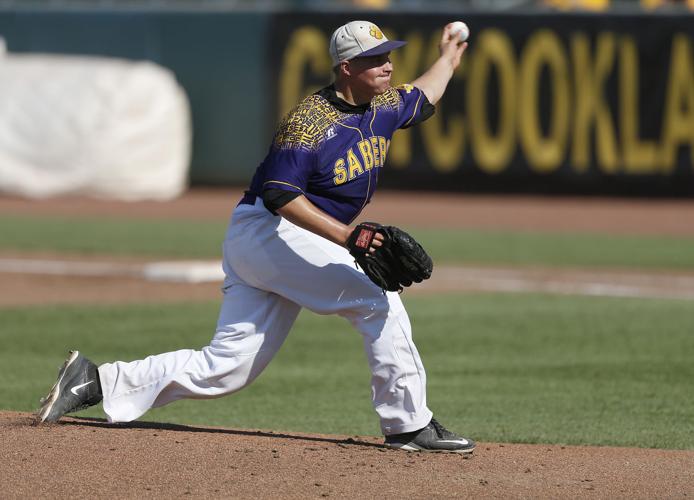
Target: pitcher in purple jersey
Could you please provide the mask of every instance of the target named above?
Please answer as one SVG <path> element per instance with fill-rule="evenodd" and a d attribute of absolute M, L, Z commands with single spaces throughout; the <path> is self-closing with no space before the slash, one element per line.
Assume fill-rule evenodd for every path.
<path fill-rule="evenodd" d="M 231 217 L 223 247 L 224 294 L 215 334 L 209 345 L 199 350 L 181 350 L 152 356 L 140 361 L 107 363 L 97 366 L 73 350 L 37 415 L 39 421 L 55 422 L 63 415 L 100 402 L 109 421 L 118 422 L 136 420 L 148 410 L 184 398 L 213 398 L 230 394 L 250 384 L 267 366 L 286 338 L 301 308 L 324 314 L 337 314 L 347 319 L 362 336 L 371 374 L 372 401 L 387 446 L 407 450 L 442 451 L 471 454 L 475 447 L 474 442 L 450 432 L 435 420 L 426 402 L 426 374 L 413 339 L 408 315 L 397 293 L 384 293 L 358 269 L 345 246 L 355 220 L 374 194 L 381 171 L 385 168 L 390 140 L 397 129 L 410 127 L 431 116 L 466 48 L 451 32 L 451 25 L 444 26 L 438 59 L 425 73 L 411 83 L 392 88 L 390 52 L 406 42 L 390 41 L 374 23 L 354 20 L 338 28 L 331 37 L 329 49 L 334 68 L 335 82 L 301 101 L 280 123 L 268 152 Z M 377 235 L 368 251 L 377 253 L 383 238 Z"/>

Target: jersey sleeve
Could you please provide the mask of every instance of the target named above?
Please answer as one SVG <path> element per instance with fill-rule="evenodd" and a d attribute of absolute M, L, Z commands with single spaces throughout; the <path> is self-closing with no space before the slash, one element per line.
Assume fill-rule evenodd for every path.
<path fill-rule="evenodd" d="M 317 167 L 321 135 L 316 130 L 314 122 L 315 110 L 311 100 L 306 99 L 285 117 L 278 127 L 269 153 L 264 162 L 262 184 L 260 188 L 261 193 L 268 189 L 278 189 L 305 194 L 309 179 Z"/>
<path fill-rule="evenodd" d="M 270 152 L 266 158 L 264 164 L 261 191 L 269 189 L 279 189 L 304 194 L 306 190 L 310 176 L 315 168 L 316 162 L 316 155 L 314 152 L 301 149 L 289 148 L 284 148 L 273 145 Z"/>
<path fill-rule="evenodd" d="M 397 119 L 396 128 L 401 129 L 405 129 L 424 121 L 433 115 L 435 111 L 435 107 L 431 105 L 426 96 L 420 89 L 409 84 L 403 84 L 389 90 L 383 97 L 384 101 L 394 104 L 397 99 Z"/>

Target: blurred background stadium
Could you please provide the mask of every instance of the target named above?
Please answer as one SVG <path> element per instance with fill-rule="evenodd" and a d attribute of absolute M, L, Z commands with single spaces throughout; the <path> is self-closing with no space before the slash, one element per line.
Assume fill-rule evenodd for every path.
<path fill-rule="evenodd" d="M 137 171 L 124 177 L 123 188 L 135 190 L 134 178 L 151 174 L 150 183 L 163 183 L 172 171 L 153 172 L 153 143 L 168 153 L 178 175 L 194 186 L 244 185 L 263 156 L 278 119 L 303 96 L 330 82 L 330 62 L 325 48 L 331 32 L 347 18 L 366 17 L 380 25 L 390 37 L 409 41 L 407 47 L 392 54 L 396 83 L 411 81 L 434 60 L 440 26 L 454 19 L 466 19 L 472 32 L 470 48 L 434 118 L 421 127 L 397 134 L 389 151 L 390 173 L 382 179 L 382 187 L 470 192 L 507 192 L 601 194 L 653 196 L 691 196 L 694 192 L 694 97 L 690 94 L 694 83 L 694 2 L 578 0 L 518 1 L 509 0 L 429 1 L 287 1 L 79 0 L 7 1 L 0 1 L 0 35 L 5 39 L 4 74 L 20 66 L 24 56 L 56 54 L 149 61 L 181 86 L 184 96 L 176 96 L 167 83 L 153 84 L 153 77 L 128 86 L 128 71 L 107 91 L 95 74 L 75 77 L 68 85 L 77 97 L 63 90 L 45 90 L 39 111 L 32 105 L 24 106 L 21 119 L 34 118 L 33 132 L 24 144 L 32 153 L 18 153 L 17 132 L 22 128 L 5 116 L 6 126 L 16 133 L 0 136 L 0 150 L 23 165 L 31 164 L 33 145 L 45 143 L 55 132 L 39 117 L 52 98 L 69 104 L 51 107 L 54 121 L 81 106 L 101 106 L 106 118 L 94 111 L 99 126 L 117 128 L 117 140 L 107 133 L 96 137 L 87 126 L 74 140 L 75 148 L 90 149 L 93 170 L 107 162 L 112 186 L 118 168 Z M 122 128 L 135 128 L 149 116 L 148 150 L 139 164 L 119 165 L 117 157 L 133 156 L 144 148 L 121 139 Z M 55 73 L 43 76 L 26 71 L 26 79 L 59 80 Z M 39 172 L 45 174 L 52 153 L 44 149 Z M 169 125 L 181 123 L 167 135 L 153 119 Z M 85 104 L 83 93 L 96 85 L 95 98 Z M 120 120 L 110 109 L 134 108 Z M 0 189 L 12 192 L 7 169 Z M 152 109 L 172 106 L 179 108 L 169 114 Z M 176 155 L 165 143 L 179 145 Z M 14 87 L 31 87 L 30 80 Z M 101 153 L 92 149 L 106 143 Z"/>

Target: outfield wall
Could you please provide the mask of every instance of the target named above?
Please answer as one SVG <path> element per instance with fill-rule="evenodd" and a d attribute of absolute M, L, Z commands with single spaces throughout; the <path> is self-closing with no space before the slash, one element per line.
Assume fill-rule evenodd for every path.
<path fill-rule="evenodd" d="M 471 44 L 464 63 L 454 77 L 436 115 L 425 124 L 397 134 L 389 149 L 389 172 L 381 178 L 386 186 L 472 191 L 508 191 L 641 194 L 646 195 L 694 195 L 694 15 L 530 14 L 311 13 L 307 12 L 277 13 L 176 11 L 0 11 L 0 36 L 6 37 L 8 50 L 100 54 L 154 61 L 173 70 L 190 97 L 194 131 L 191 179 L 194 184 L 245 183 L 265 153 L 278 117 L 303 96 L 330 82 L 331 71 L 327 45 L 331 31 L 348 18 L 368 18 L 379 24 L 391 38 L 408 40 L 408 46 L 392 54 L 396 82 L 411 81 L 435 59 L 439 28 L 449 20 L 463 18 L 472 29 Z"/>

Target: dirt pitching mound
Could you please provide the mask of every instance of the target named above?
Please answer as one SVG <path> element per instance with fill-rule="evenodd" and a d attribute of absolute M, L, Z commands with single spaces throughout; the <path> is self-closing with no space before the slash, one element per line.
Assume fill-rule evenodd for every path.
<path fill-rule="evenodd" d="M 543 445 L 520 445 L 480 443 L 473 457 L 466 459 L 459 455 L 407 453 L 384 448 L 379 437 L 313 435 L 138 422 L 127 424 L 108 424 L 99 419 L 67 418 L 57 424 L 35 426 L 32 414 L 0 412 L 1 452 L 0 479 L 5 497 L 74 497 L 125 498 L 185 496 L 223 498 L 446 498 L 454 497 L 605 498 L 682 498 L 694 496 L 694 451 Z"/>

